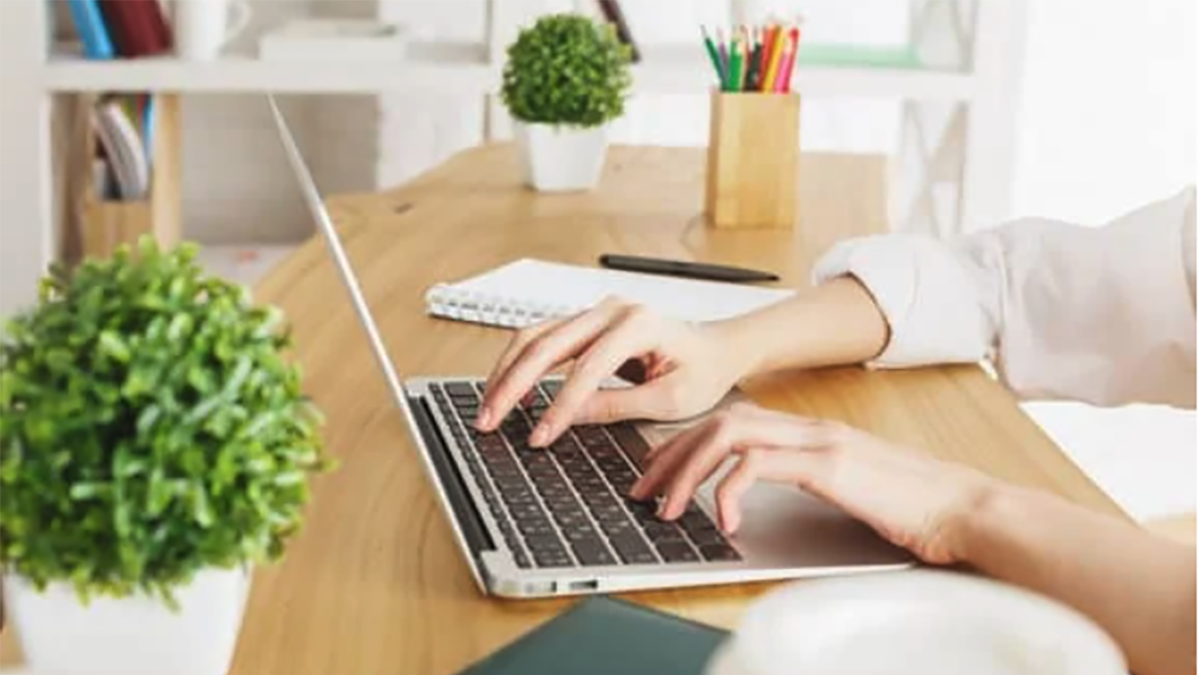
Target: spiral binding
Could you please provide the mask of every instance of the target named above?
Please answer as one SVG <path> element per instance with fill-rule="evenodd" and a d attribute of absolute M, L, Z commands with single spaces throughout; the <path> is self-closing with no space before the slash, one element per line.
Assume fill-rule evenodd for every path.
<path fill-rule="evenodd" d="M 515 299 L 468 291 L 443 284 L 438 284 L 429 289 L 425 296 L 427 315 L 480 324 L 513 328 L 519 328 L 574 314 L 582 309 L 563 306 L 524 302 Z"/>

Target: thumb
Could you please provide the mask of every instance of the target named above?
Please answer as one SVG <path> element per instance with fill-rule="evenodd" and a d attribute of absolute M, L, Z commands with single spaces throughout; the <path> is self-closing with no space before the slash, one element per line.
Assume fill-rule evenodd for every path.
<path fill-rule="evenodd" d="M 676 389 L 669 376 L 645 384 L 627 388 L 609 389 L 601 389 L 593 393 L 580 407 L 575 417 L 574 424 L 603 424 L 632 419 L 641 419 L 664 421 L 676 419 L 681 416 Z"/>

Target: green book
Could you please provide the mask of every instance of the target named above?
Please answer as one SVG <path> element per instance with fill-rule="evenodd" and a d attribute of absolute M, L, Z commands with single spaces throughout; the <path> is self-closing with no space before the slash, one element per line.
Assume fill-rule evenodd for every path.
<path fill-rule="evenodd" d="M 583 600 L 559 616 L 465 670 L 459 675 L 702 675 L 710 658 L 729 633 L 722 630 L 690 621 L 628 602 L 600 596 Z"/>

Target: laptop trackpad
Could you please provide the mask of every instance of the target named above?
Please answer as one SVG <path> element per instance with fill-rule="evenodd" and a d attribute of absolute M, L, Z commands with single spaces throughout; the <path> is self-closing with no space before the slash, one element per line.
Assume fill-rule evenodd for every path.
<path fill-rule="evenodd" d="M 910 558 L 909 554 L 880 538 L 872 529 L 818 498 L 792 485 L 760 482 L 754 485 L 742 498 L 742 522 L 732 540 L 745 557 L 756 565 L 779 566 L 834 566 L 872 564 L 889 561 L 904 562 Z M 731 459 L 698 492 L 697 501 L 716 518 L 717 511 L 713 492 L 721 479 L 735 463 Z"/>

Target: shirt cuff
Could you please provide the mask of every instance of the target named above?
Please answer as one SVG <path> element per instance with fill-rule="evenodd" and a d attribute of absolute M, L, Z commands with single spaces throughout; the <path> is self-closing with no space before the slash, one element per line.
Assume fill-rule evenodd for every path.
<path fill-rule="evenodd" d="M 981 301 L 978 278 L 962 255 L 940 240 L 926 235 L 895 234 L 846 241 L 838 244 L 814 265 L 813 280 L 816 285 L 843 276 L 855 277 L 873 297 L 890 328 L 890 339 L 883 352 L 866 365 L 877 368 L 904 368 L 947 363 L 975 363 L 988 357 L 991 343 L 988 317 Z"/>

